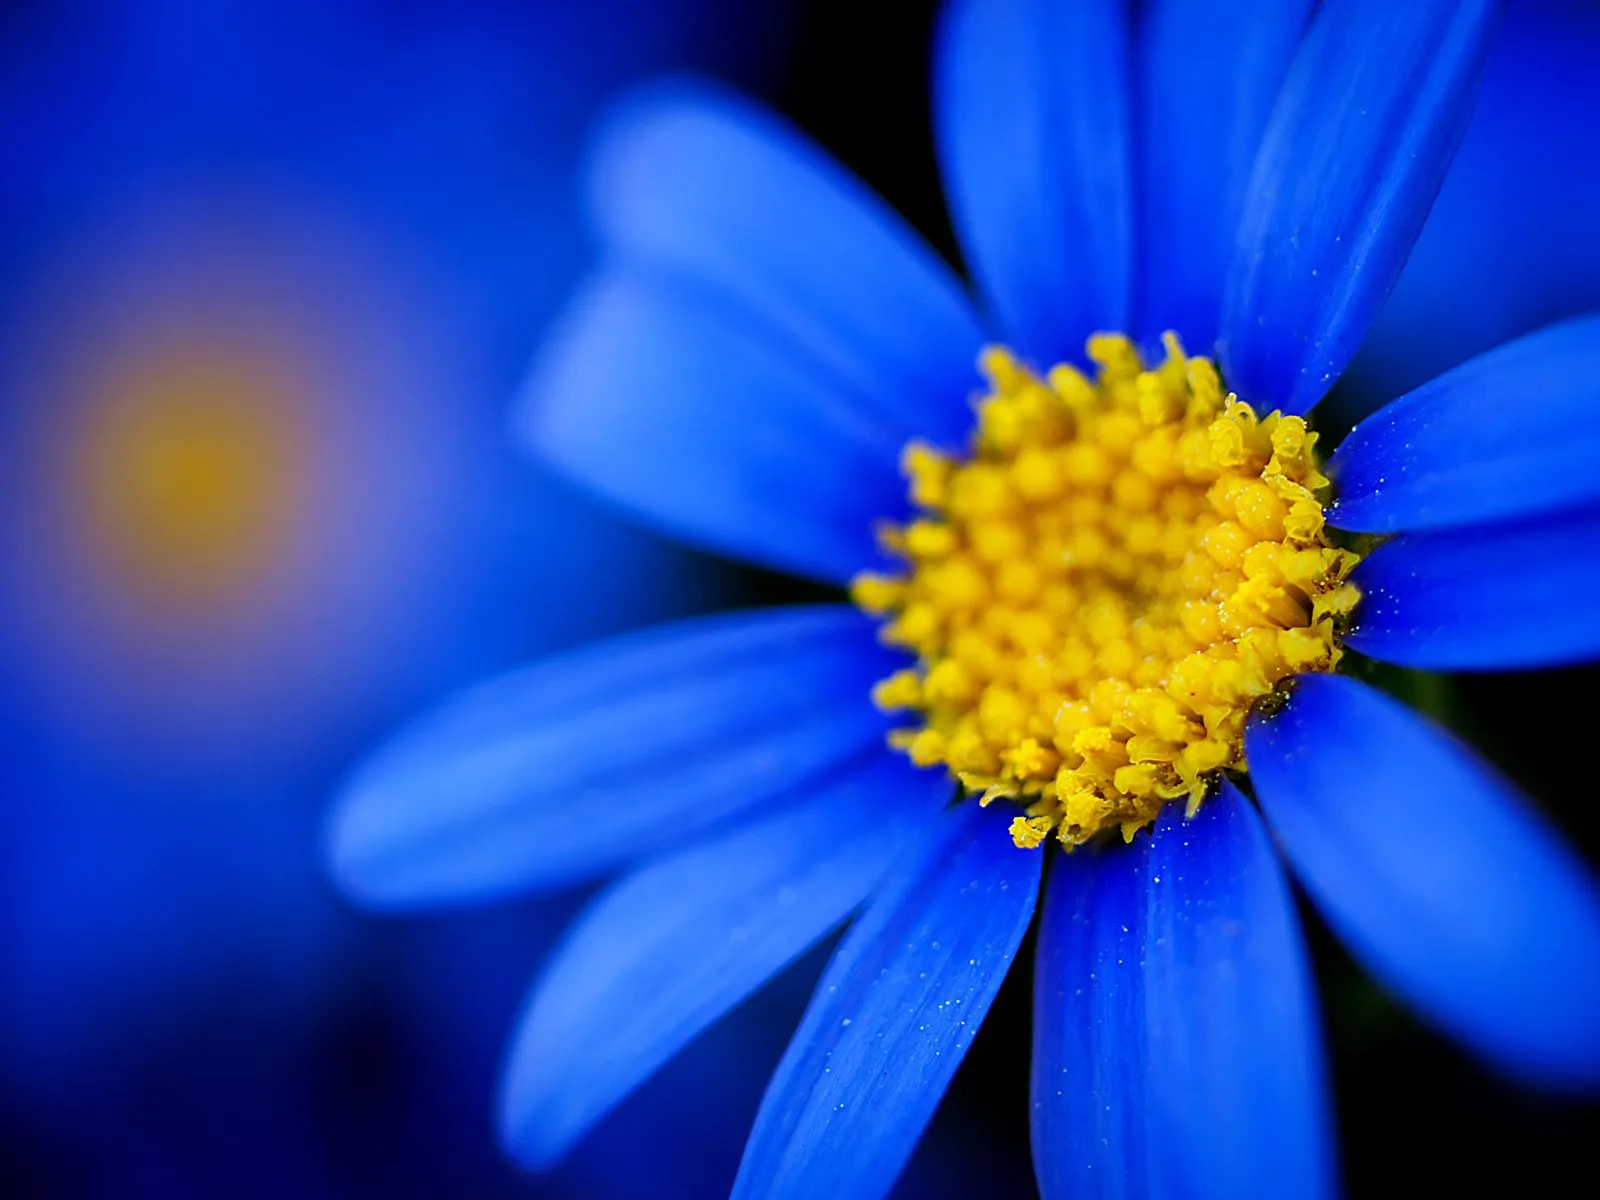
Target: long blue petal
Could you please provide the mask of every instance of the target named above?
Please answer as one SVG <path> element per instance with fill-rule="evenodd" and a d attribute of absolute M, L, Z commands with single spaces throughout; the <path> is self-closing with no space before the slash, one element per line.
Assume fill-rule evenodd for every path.
<path fill-rule="evenodd" d="M 1132 209 L 1126 17 L 1118 0 L 952 0 L 939 33 L 935 71 L 934 116 L 944 182 L 952 217 L 970 267 L 1011 347 L 1041 365 L 1082 358 L 1085 340 L 1095 330 L 1125 330 L 1131 313 Z"/>
<path fill-rule="evenodd" d="M 1010 814 L 967 802 L 950 812 L 916 864 L 888 882 L 840 944 L 764 1097 L 734 1188 L 734 1197 L 773 1200 L 825 1196 L 848 1200 L 873 1200 L 888 1193 L 943 1094 L 996 994 L 1033 914 L 1043 855 L 1014 848 L 1005 830 Z"/>
<path fill-rule="evenodd" d="M 1333 1142 L 1319 1026 L 1304 945 L 1286 883 L 1258 816 L 1231 783 L 1189 820 L 1170 808 L 1148 839 L 1075 854 L 1056 864 L 1044 908 L 1036 965 L 1032 1129 L 1036 1169 L 1043 1196 L 1233 1197 L 1324 1196 L 1334 1192 Z"/>
<path fill-rule="evenodd" d="M 333 873 L 345 891 L 366 905 L 398 907 L 476 900 L 571 883 L 653 848 L 672 843 L 816 780 L 882 739 L 886 722 L 867 699 L 870 686 L 895 660 L 875 644 L 869 622 L 851 609 L 833 607 L 736 614 L 686 621 L 566 654 L 480 686 L 405 731 L 356 772 L 342 791 L 329 835 Z"/>
<path fill-rule="evenodd" d="M 1152 1174 L 1164 1194 L 1176 1197 L 1320 1197 L 1336 1192 L 1331 1114 L 1320 1027 L 1305 946 L 1287 883 L 1260 818 L 1231 784 L 1226 783 L 1190 822 L 1171 806 L 1158 824 L 1150 843 L 1145 995 L 1146 1059 L 1152 1118 Z"/>
<path fill-rule="evenodd" d="M 1395 401 L 1353 428 L 1329 461 L 1329 472 L 1337 486 L 1328 520 L 1342 529 L 1383 533 L 1469 524 L 1587 504 L 1600 500 L 1600 330 L 1600 314 L 1553 325 L 1481 355 Z"/>
<path fill-rule="evenodd" d="M 1343 676 L 1319 675 L 1301 678 L 1281 712 L 1249 723 L 1244 747 L 1260 803 L 1297 873 L 1336 934 L 1384 986 L 1501 1070 L 1532 1083 L 1556 1087 L 1600 1086 L 1600 892 L 1588 871 L 1505 781 L 1463 747 L 1384 694 Z"/>
<path fill-rule="evenodd" d="M 1374 549 L 1351 576 L 1363 594 L 1345 643 L 1367 655 L 1408 666 L 1436 670 L 1478 670 L 1551 666 L 1600 658 L 1600 608 L 1589 599 L 1600 594 L 1600 509 L 1593 508 L 1502 525 L 1406 535 Z"/>
<path fill-rule="evenodd" d="M 919 771 L 884 747 L 867 764 L 799 805 L 642 868 L 600 895 L 569 931 L 528 1001 L 507 1066 L 501 1104 L 502 1141 L 522 1164 L 537 1168 L 550 1167 L 586 1131 L 687 1043 L 833 928 L 867 895 L 903 844 L 935 819 L 952 788 L 947 773 Z"/>
<path fill-rule="evenodd" d="M 1222 338 L 1223 370 L 1230 385 L 1259 410 L 1307 411 L 1324 395 L 1354 354 L 1410 252 L 1465 128 L 1487 54 L 1494 0 L 1326 0 L 1310 26 L 1268 126 L 1250 183 L 1224 303 Z"/>
<path fill-rule="evenodd" d="M 831 158 L 774 115 L 711 86 L 680 84 L 643 88 L 617 107 L 597 138 L 588 181 L 590 211 L 606 251 L 651 266 L 715 293 L 791 343 L 797 352 L 827 371 L 859 403 L 884 409 L 923 437 L 964 446 L 971 418 L 966 396 L 977 383 L 974 364 L 983 337 L 956 277 L 902 219 Z"/>
<path fill-rule="evenodd" d="M 908 504 L 896 461 L 911 431 L 868 405 L 791 347 L 769 339 L 738 307 L 633 271 L 612 270 L 589 281 L 559 322 L 527 382 L 517 415 L 519 431 L 536 454 L 620 506 L 662 529 L 709 550 L 835 584 L 881 561 L 873 529 L 880 519 L 902 517 Z"/>
<path fill-rule="evenodd" d="M 1108 845 L 1078 850 L 1052 864 L 1036 947 L 1030 1131 L 1036 1177 L 1044 1200 L 1086 1195 L 1129 1200 L 1150 1194 L 1149 1102 L 1145 1086 L 1144 974 L 1148 844 L 1142 839 L 1127 847 Z"/>
<path fill-rule="evenodd" d="M 1311 6 L 1310 0 L 1154 0 L 1146 6 L 1139 36 L 1141 197 L 1138 337 L 1147 344 L 1167 330 L 1176 331 L 1190 353 L 1211 355 L 1218 335 L 1223 294 L 1250 175 L 1267 121 L 1298 44 Z"/>

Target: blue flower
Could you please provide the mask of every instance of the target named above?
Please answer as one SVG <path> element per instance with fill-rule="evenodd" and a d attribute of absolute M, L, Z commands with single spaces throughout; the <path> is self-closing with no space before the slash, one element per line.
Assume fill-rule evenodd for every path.
<path fill-rule="evenodd" d="M 435 1056 L 483 1074 L 460 1025 L 426 1024 L 419 997 L 463 969 L 469 953 L 456 941 L 447 967 L 350 953 L 354 928 L 306 859 L 320 795 L 357 742 L 420 700 L 507 662 L 680 609 L 706 581 L 691 557 L 543 474 L 522 471 L 501 434 L 500 398 L 522 368 L 528 330 L 547 321 L 580 267 L 578 215 L 565 201 L 579 160 L 578 117 L 644 69 L 723 62 L 748 43 L 750 23 L 714 0 L 662 8 L 645 0 L 602 0 L 578 12 L 491 0 L 402 13 L 360 2 L 285 6 L 270 0 L 164 0 L 145 5 L 53 4 L 6 24 L 0 108 L 30 115 L 0 133 L 0 438 L 6 450 L 0 523 L 0 738 L 7 764 L 0 836 L 7 860 L 0 892 L 0 1136 L 7 1144 L 0 1194 L 49 1192 L 46 1181 L 15 1182 L 37 1161 L 118 1195 L 217 1191 L 214 1150 L 236 1167 L 270 1145 L 275 1172 L 251 1176 L 262 1194 L 368 1193 L 374 1171 L 409 1167 L 343 1153 L 363 1131 L 304 1101 L 362 1073 L 327 1050 L 358 1033 L 424 1047 L 386 1079 L 384 1116 L 399 1120 L 439 1087 L 415 1063 Z M 428 1159 L 445 1178 L 505 1172 L 468 1113 L 454 1141 L 429 1111 Z M 546 573 L 592 574 L 611 561 L 624 568 L 570 607 L 542 585 Z M 495 978 L 451 979 L 450 1001 L 489 1001 Z M 527 924 L 498 931 L 504 946 L 528 944 Z"/>
<path fill-rule="evenodd" d="M 725 95 L 680 86 L 637 96 L 600 132 L 588 203 L 605 255 L 533 372 L 518 426 L 535 451 L 616 503 L 698 545 L 855 592 L 858 603 L 729 614 L 636 634 L 490 682 L 395 739 L 349 781 L 331 831 L 332 868 L 348 894 L 375 908 L 467 903 L 623 872 L 576 921 L 531 994 L 505 1071 L 500 1132 L 520 1162 L 544 1168 L 671 1055 L 857 909 L 767 1090 L 733 1191 L 740 1196 L 883 1195 L 905 1163 L 994 997 L 1038 906 L 1031 1134 L 1043 1194 L 1328 1195 L 1336 1177 L 1314 993 L 1280 852 L 1337 934 L 1387 989 L 1508 1076 L 1558 1090 L 1600 1084 L 1600 897 L 1587 871 L 1494 770 L 1400 703 L 1335 667 L 1369 658 L 1439 671 L 1545 666 L 1600 657 L 1600 618 L 1579 597 L 1600 582 L 1599 318 L 1577 319 L 1489 352 L 1401 398 L 1354 430 L 1327 462 L 1332 502 L 1304 420 L 1346 367 L 1405 260 L 1466 124 L 1493 14 L 1488 3 L 1153 3 L 1133 36 L 1120 3 L 954 0 L 942 28 L 933 107 L 947 194 L 980 304 L 892 213 L 778 120 Z M 1052 834 L 1072 853 L 1024 851 Z"/>

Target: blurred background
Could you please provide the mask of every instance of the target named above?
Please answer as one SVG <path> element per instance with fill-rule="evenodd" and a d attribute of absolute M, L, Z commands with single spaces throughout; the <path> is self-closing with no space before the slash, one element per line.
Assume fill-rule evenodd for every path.
<path fill-rule="evenodd" d="M 341 905 L 321 875 L 316 841 L 328 794 L 349 762 L 399 720 L 465 683 L 553 649 L 665 616 L 787 596 L 785 584 L 664 545 L 518 460 L 503 433 L 503 413 L 523 366 L 587 256 L 573 183 L 587 121 L 619 87 L 663 69 L 707 71 L 769 99 L 824 142 L 953 257 L 928 134 L 926 75 L 933 3 L 885 4 L 872 21 L 847 0 L 459 0 L 451 5 L 365 0 L 25 0 L 0 9 L 0 1005 L 0 1197 L 712 1196 L 725 1191 L 761 1091 L 823 958 L 813 953 L 668 1068 L 549 1179 L 521 1178 L 495 1151 L 491 1114 L 498 1060 L 530 976 L 581 894 L 452 915 L 370 920 Z M 1406 274 L 1331 412 L 1336 425 L 1500 340 L 1600 301 L 1600 5 L 1572 0 L 1512 0 L 1474 122 Z M 1596 1110 L 1522 1095 L 1479 1072 L 1388 1004 L 1314 925 L 1352 1193 L 1569 1169 L 1593 1141 Z M 899 1194 L 1032 1196 L 1027 1144 L 1028 972 L 1014 972 Z M 1589 732 L 1595 672 L 1466 678 L 1448 716 L 1526 785 L 1594 863 L 1600 857 L 1591 784 L 1573 792 L 1568 748 Z"/>

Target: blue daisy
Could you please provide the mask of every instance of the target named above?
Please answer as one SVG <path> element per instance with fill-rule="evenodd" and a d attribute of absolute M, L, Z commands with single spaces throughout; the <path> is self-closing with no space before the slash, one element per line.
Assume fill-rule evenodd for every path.
<path fill-rule="evenodd" d="M 851 592 L 854 603 L 726 614 L 635 634 L 492 681 L 401 735 L 351 778 L 332 826 L 332 868 L 350 896 L 379 908 L 476 902 L 622 872 L 577 919 L 530 995 L 505 1072 L 500 1133 L 519 1162 L 545 1168 L 683 1045 L 854 913 L 761 1104 L 733 1191 L 738 1196 L 884 1195 L 909 1158 L 1039 909 L 1031 1105 L 1035 1169 L 1043 1194 L 1326 1195 L 1336 1187 L 1325 1061 L 1285 860 L 1337 935 L 1387 990 L 1494 1067 L 1526 1084 L 1572 1090 L 1600 1083 L 1600 896 L 1589 874 L 1508 783 L 1464 746 L 1348 671 L 1368 659 L 1433 670 L 1523 669 L 1600 657 L 1600 621 L 1581 597 L 1598 583 L 1600 318 L 1572 320 L 1487 353 L 1391 403 L 1323 459 L 1306 417 L 1345 368 L 1406 258 L 1465 126 L 1489 41 L 1490 3 L 1152 3 L 1137 22 L 1114 1 L 953 0 L 940 33 L 933 107 L 946 193 L 977 298 L 880 201 L 774 117 L 717 91 L 681 85 L 634 96 L 597 136 L 588 203 L 605 254 L 532 373 L 518 428 L 537 453 L 620 506 L 697 545 Z"/>
<path fill-rule="evenodd" d="M 0 741 L 7 762 L 0 813 L 0 1195 L 369 1195 L 398 1180 L 415 1193 L 489 1195 L 507 1174 L 469 1104 L 454 1124 L 437 1116 L 453 1085 L 478 1097 L 495 1048 L 469 1025 L 432 1020 L 433 1005 L 503 1011 L 502 974 L 472 972 L 493 944 L 500 962 L 559 929 L 558 911 L 456 931 L 443 956 L 356 948 L 349 917 L 307 865 L 306 837 L 329 781 L 370 729 L 492 667 L 689 608 L 715 586 L 691 555 L 628 524 L 547 474 L 522 471 L 501 434 L 501 397 L 524 366 L 527 332 L 551 319 L 580 268 L 578 215 L 566 192 L 580 162 L 579 119 L 625 82 L 674 64 L 754 66 L 751 20 L 720 0 L 603 0 L 582 6 L 471 1 L 439 9 L 269 0 L 172 0 L 130 5 L 66 2 L 8 16 L 0 42 L 0 110 L 30 115 L 0 128 L 0 598 Z M 726 1121 L 713 1105 L 691 1139 L 680 1122 L 660 1121 L 646 1152 L 693 1178 L 705 1142 L 748 1122 L 736 1101 Z M 330 1046 L 406 1046 L 386 1070 L 382 1102 L 355 1112 L 305 1098 L 360 1085 L 367 1069 Z M 542 574 L 591 571 L 603 560 L 620 567 L 578 607 L 540 589 Z M 614 1156 L 575 1161 L 551 1194 L 592 1196 L 620 1178 Z M 359 1155 L 376 1122 L 417 1155 Z M 708 1077 L 715 1045 L 680 1066 Z"/>

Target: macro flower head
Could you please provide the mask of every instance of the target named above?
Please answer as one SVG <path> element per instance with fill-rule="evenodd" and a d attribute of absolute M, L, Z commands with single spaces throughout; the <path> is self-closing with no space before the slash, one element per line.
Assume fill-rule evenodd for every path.
<path fill-rule="evenodd" d="M 1590 875 L 1508 782 L 1466 747 L 1362 678 L 1371 662 L 1440 671 L 1537 667 L 1600 658 L 1600 613 L 1575 600 L 1598 581 L 1600 318 L 1567 321 L 1492 351 L 1393 401 L 1324 454 L 1312 412 L 1349 362 L 1406 259 L 1466 124 L 1494 22 L 1490 3 L 1150 3 L 952 0 L 940 31 L 932 102 L 945 191 L 973 292 L 861 185 L 775 117 L 708 87 L 669 85 L 636 95 L 597 133 L 587 196 L 603 257 L 536 365 L 517 417 L 528 446 L 603 496 L 690 543 L 848 591 L 837 603 L 729 614 L 639 633 L 490 682 L 402 735 L 351 778 L 331 833 L 334 870 L 353 897 L 383 908 L 476 901 L 622 871 L 578 919 L 531 993 L 506 1069 L 500 1132 L 519 1162 L 547 1167 L 676 1050 L 855 912 L 769 1085 L 733 1188 L 736 1196 L 880 1196 L 890 1189 L 956 1070 L 1038 910 L 1031 1115 L 1035 1172 L 1043 1195 L 1327 1195 L 1337 1188 L 1320 1025 L 1286 865 L 1350 951 L 1388 991 L 1496 1069 L 1527 1084 L 1572 1090 L 1600 1084 L 1600 902 Z"/>

